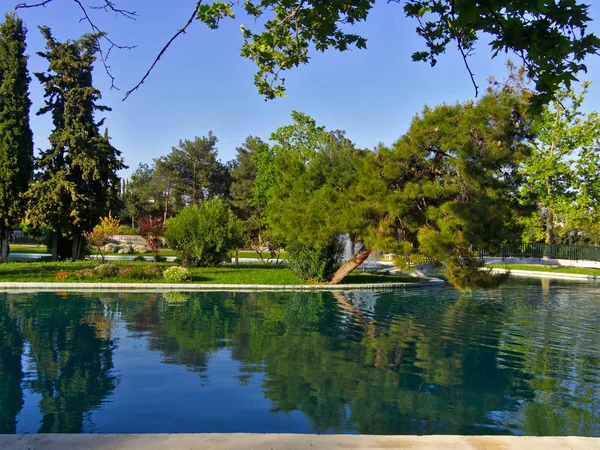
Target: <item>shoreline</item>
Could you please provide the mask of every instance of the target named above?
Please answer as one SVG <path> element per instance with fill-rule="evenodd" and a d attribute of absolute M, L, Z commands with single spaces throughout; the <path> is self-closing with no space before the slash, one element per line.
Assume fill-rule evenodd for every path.
<path fill-rule="evenodd" d="M 212 284 L 190 283 L 186 284 L 166 283 L 75 283 L 53 282 L 0 282 L 0 292 L 49 292 L 58 290 L 68 292 L 110 291 L 127 292 L 158 292 L 163 291 L 167 292 L 224 291 L 247 292 L 260 291 L 283 292 L 300 291 L 317 291 L 326 292 L 330 291 L 359 290 L 371 291 L 376 290 L 390 290 L 404 288 L 439 286 L 446 284 L 443 279 L 432 278 L 427 281 L 413 282 L 383 283 L 347 284 L 329 285 L 282 285 L 260 284 Z"/>

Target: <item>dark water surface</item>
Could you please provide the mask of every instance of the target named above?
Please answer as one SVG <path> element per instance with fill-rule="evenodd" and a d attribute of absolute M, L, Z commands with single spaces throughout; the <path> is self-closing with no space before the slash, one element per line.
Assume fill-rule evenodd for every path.
<path fill-rule="evenodd" d="M 600 436 L 600 285 L 537 281 L 511 281 L 498 289 L 462 294 L 452 288 L 434 287 L 383 292 L 313 293 L 64 293 L 13 294 L 0 292 L 0 433 L 68 432 L 73 433 L 206 432 L 293 432 L 396 434 L 511 434 Z"/>

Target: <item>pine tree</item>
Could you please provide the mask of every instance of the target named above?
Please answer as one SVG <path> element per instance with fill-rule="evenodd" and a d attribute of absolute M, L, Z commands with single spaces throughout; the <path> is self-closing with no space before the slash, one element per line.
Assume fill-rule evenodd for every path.
<path fill-rule="evenodd" d="M 37 114 L 51 113 L 55 127 L 49 138 L 51 147 L 42 153 L 37 163 L 39 174 L 29 192 L 31 218 L 36 224 L 45 226 L 53 230 L 52 258 L 58 257 L 61 236 L 71 242 L 71 259 L 79 259 L 83 233 L 91 231 L 101 216 L 107 215 L 118 199 L 119 180 L 115 172 L 126 167 L 120 157 L 120 152 L 111 145 L 107 133 L 103 136 L 98 132 L 104 121 L 94 122 L 94 111 L 106 111 L 111 109 L 97 104 L 101 97 L 99 90 L 93 87 L 92 80 L 93 65 L 98 48 L 96 37 L 88 34 L 75 41 L 57 42 L 48 27 L 40 27 L 41 32 L 47 42 L 47 51 L 38 54 L 49 61 L 49 70 L 45 73 L 36 73 L 36 77 L 45 85 L 46 105 Z M 65 249 L 61 248 L 60 254 L 65 255 Z"/>
<path fill-rule="evenodd" d="M 21 19 L 12 15 L 6 15 L 4 23 L 0 24 L 0 224 L 1 260 L 6 262 L 8 255 L 8 235 L 12 226 L 22 217 L 25 205 L 21 195 L 26 191 L 33 173 L 33 147 L 32 134 L 29 124 L 29 112 L 31 103 L 29 99 L 28 90 L 30 79 L 27 69 L 27 58 L 25 54 L 26 42 L 25 44 L 26 29 Z"/>

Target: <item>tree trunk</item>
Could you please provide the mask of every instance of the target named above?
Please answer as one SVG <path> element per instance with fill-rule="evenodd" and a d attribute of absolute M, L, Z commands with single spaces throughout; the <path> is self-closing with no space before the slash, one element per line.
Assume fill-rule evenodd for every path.
<path fill-rule="evenodd" d="M 1 247 L 0 254 L 0 259 L 3 263 L 8 261 L 9 247 L 9 231 L 5 228 L 1 233 L 0 231 L 1 240 L 0 249 Z"/>
<path fill-rule="evenodd" d="M 357 268 L 371 255 L 372 249 L 367 247 L 363 247 L 362 249 L 355 254 L 337 270 L 329 284 L 339 284 L 346 276 Z"/>
<path fill-rule="evenodd" d="M 549 208 L 547 211 L 546 236 L 546 243 L 549 244 L 553 244 L 554 240 L 554 218 L 553 213 Z"/>
<path fill-rule="evenodd" d="M 77 235 L 73 237 L 72 250 L 72 254 L 71 258 L 73 262 L 78 260 L 80 255 L 81 241 L 81 236 Z"/>
<path fill-rule="evenodd" d="M 52 261 L 57 261 L 58 259 L 58 253 L 59 235 L 58 231 L 54 231 L 52 235 Z"/>
<path fill-rule="evenodd" d="M 235 251 L 235 264 L 238 265 L 239 265 L 239 254 L 238 256 L 239 251 L 237 248 Z"/>
<path fill-rule="evenodd" d="M 131 227 L 133 231 L 135 228 L 134 220 L 134 216 L 132 214 L 131 221 Z"/>

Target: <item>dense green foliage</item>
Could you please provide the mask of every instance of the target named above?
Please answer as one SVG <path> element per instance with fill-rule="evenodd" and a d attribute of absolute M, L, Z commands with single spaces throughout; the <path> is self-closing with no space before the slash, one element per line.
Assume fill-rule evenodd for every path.
<path fill-rule="evenodd" d="M 578 72 L 587 70 L 583 61 L 586 56 L 597 54 L 600 47 L 600 39 L 585 30 L 592 19 L 588 13 L 589 6 L 576 0 L 567 2 L 519 0 L 487 0 L 483 2 L 464 1 L 459 3 L 449 0 L 392 0 L 403 5 L 405 16 L 418 20 L 417 33 L 425 40 L 426 50 L 413 53 L 413 60 L 429 62 L 433 66 L 450 45 L 456 45 L 467 66 L 469 73 L 473 78 L 467 59 L 474 51 L 477 40 L 482 37 L 489 39 L 493 57 L 501 52 L 514 53 L 520 57 L 530 76 L 534 79 L 537 92 L 534 104 L 539 106 L 550 101 L 561 84 L 570 85 Z M 349 26 L 367 20 L 369 12 L 375 4 L 374 0 L 333 1 L 329 0 L 291 0 L 283 3 L 276 0 L 250 0 L 243 3 L 244 12 L 259 22 L 252 27 L 262 27 L 262 31 L 254 32 L 245 26 L 241 26 L 244 39 L 241 55 L 255 62 L 259 68 L 254 80 L 260 93 L 269 98 L 284 95 L 283 71 L 308 63 L 310 50 L 324 51 L 330 48 L 343 51 L 353 48 L 365 48 L 367 41 L 363 36 L 349 32 Z M 212 4 L 199 6 L 198 19 L 215 29 L 220 19 L 235 16 L 230 3 L 217 1 Z"/>
<path fill-rule="evenodd" d="M 558 91 L 556 100 L 543 109 L 535 124 L 535 140 L 531 141 L 532 154 L 521 166 L 520 171 L 526 181 L 520 194 L 524 202 L 533 201 L 537 207 L 535 213 L 528 218 L 526 231 L 529 239 L 538 240 L 545 234 L 545 242 L 551 244 L 561 239 L 560 232 L 583 231 L 587 237 L 597 241 L 600 234 L 598 227 L 600 220 L 600 177 L 598 168 L 600 161 L 600 119 L 595 111 L 588 113 L 583 112 L 582 105 L 590 83 L 584 82 L 580 91 L 564 88 Z M 562 223 L 565 227 L 555 227 L 555 223 Z"/>
<path fill-rule="evenodd" d="M 242 238 L 239 220 L 221 199 L 215 199 L 207 200 L 185 208 L 176 216 L 168 220 L 166 224 L 165 237 L 170 247 L 178 251 L 184 264 L 200 267 L 210 267 L 215 266 L 224 261 L 229 251 L 239 246 Z"/>
<path fill-rule="evenodd" d="M 367 250 L 373 248 L 398 254 L 408 254 L 415 250 L 438 261 L 450 262 L 456 276 L 464 270 L 468 272 L 476 269 L 464 266 L 462 258 L 471 255 L 473 248 L 495 248 L 514 234 L 518 210 L 515 195 L 520 186 L 517 168 L 527 154 L 526 141 L 531 137 L 530 122 L 525 113 L 527 105 L 520 91 L 507 84 L 491 90 L 476 103 L 444 105 L 431 109 L 427 108 L 414 119 L 408 132 L 390 148 L 381 145 L 373 152 L 358 151 L 346 138 L 335 133 L 328 134 L 328 141 L 320 140 L 311 152 L 283 149 L 275 154 L 273 163 L 277 181 L 269 190 L 270 199 L 267 209 L 267 217 L 274 230 L 286 237 L 317 246 L 321 245 L 333 234 L 347 233 L 360 239 Z M 296 127 L 302 130 L 305 125 L 297 121 Z"/>
<path fill-rule="evenodd" d="M 26 45 L 25 40 L 26 29 L 20 18 L 6 14 L 4 22 L 0 24 L 0 248 L 0 259 L 6 261 L 8 253 L 8 235 L 10 228 L 19 223 L 24 215 L 25 203 L 22 195 L 27 189 L 33 174 L 33 140 L 29 122 L 30 101 L 28 91 L 30 79 L 27 67 Z"/>
<path fill-rule="evenodd" d="M 101 216 L 105 216 L 118 205 L 119 179 L 116 172 L 125 167 L 118 151 L 111 144 L 107 133 L 101 135 L 99 129 L 104 121 L 95 122 L 94 117 L 95 111 L 105 111 L 110 109 L 97 104 L 102 94 L 92 85 L 92 73 L 99 42 L 94 35 L 85 35 L 78 40 L 61 43 L 55 40 L 49 28 L 41 28 L 42 35 L 46 40 L 47 51 L 39 54 L 49 62 L 49 72 L 35 74 L 44 85 L 46 103 L 38 114 L 52 114 L 54 128 L 49 139 L 51 148 L 42 152 L 37 162 L 38 172 L 28 194 L 29 202 L 29 217 L 36 225 L 49 228 L 54 232 L 53 257 L 57 258 L 59 241 L 61 237 L 72 241 L 71 257 L 78 260 L 82 247 L 82 234 L 92 230 Z"/>
<path fill-rule="evenodd" d="M 323 244 L 317 245 L 306 244 L 295 240 L 289 241 L 286 246 L 286 250 L 288 259 L 288 266 L 295 275 L 301 278 L 319 282 L 329 281 L 340 265 L 340 258 L 343 251 L 343 247 L 337 235 L 332 235 Z"/>
<path fill-rule="evenodd" d="M 189 269 L 181 266 L 173 266 L 166 269 L 163 274 L 164 279 L 168 282 L 176 282 L 176 283 L 190 280 L 192 279 L 192 275 Z"/>
<path fill-rule="evenodd" d="M 268 152 L 269 146 L 260 139 L 249 136 L 242 146 L 236 148 L 236 158 L 232 163 L 231 178 L 232 176 L 231 193 L 231 207 L 238 218 L 243 221 L 246 233 L 246 238 L 249 246 L 259 246 L 261 239 L 261 235 L 264 231 L 264 224 L 261 215 L 262 208 L 255 193 L 257 170 L 257 164 L 254 159 L 259 158 L 262 153 Z"/>
<path fill-rule="evenodd" d="M 152 165 L 141 163 L 125 184 L 122 196 L 125 207 L 122 216 L 130 219 L 132 224 L 141 217 L 149 215 L 153 216 L 162 215 L 164 220 L 178 213 L 184 207 L 211 198 L 230 198 L 231 175 L 229 165 L 221 162 L 217 157 L 217 138 L 210 130 L 207 136 L 197 137 L 192 140 L 180 140 L 177 146 L 172 148 L 170 154 L 155 158 Z"/>

